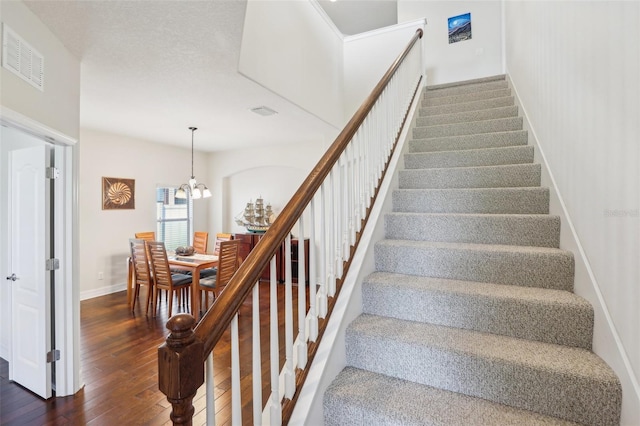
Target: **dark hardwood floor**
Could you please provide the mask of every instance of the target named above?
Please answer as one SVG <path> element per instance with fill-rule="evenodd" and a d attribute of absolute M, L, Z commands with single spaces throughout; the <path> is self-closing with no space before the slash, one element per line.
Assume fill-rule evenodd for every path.
<path fill-rule="evenodd" d="M 161 301 L 157 318 L 147 317 L 138 303 L 133 313 L 127 308 L 125 291 L 81 302 L 81 368 L 84 387 L 75 395 L 44 400 L 18 385 L 8 381 L 8 363 L 0 358 L 0 425 L 158 425 L 169 424 L 170 406 L 165 397 L 158 389 L 157 349 L 164 341 L 168 333 L 165 326 L 167 320 L 166 301 Z M 231 425 L 230 341 L 228 330 L 214 351 L 214 373 L 217 425 Z M 242 394 L 250 395 L 252 387 L 251 369 L 251 301 L 246 301 L 241 310 L 239 320 Z M 260 307 L 263 377 L 263 403 L 268 398 L 270 389 L 268 366 L 269 362 L 268 301 L 268 284 L 261 283 Z M 195 410 L 194 425 L 205 424 L 203 386 L 194 400 Z M 243 397 L 243 424 L 253 424 L 249 397 Z M 279 340 L 281 348 L 280 365 L 284 363 L 284 343 L 283 316 L 281 311 Z M 279 307 L 283 304 L 284 286 L 279 285 Z M 294 307 L 297 292 L 294 287 Z"/>

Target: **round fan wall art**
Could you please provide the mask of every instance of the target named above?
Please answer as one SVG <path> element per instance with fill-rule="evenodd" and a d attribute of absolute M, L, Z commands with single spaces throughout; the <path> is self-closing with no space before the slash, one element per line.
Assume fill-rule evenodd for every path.
<path fill-rule="evenodd" d="M 131 179 L 104 177 L 102 179 L 102 206 L 103 210 L 114 209 L 135 209 L 135 180 Z"/>

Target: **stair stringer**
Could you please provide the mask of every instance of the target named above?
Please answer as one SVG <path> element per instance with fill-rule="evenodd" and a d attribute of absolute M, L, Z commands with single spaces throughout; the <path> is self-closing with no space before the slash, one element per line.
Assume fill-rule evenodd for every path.
<path fill-rule="evenodd" d="M 523 118 L 523 130 L 527 131 L 529 135 L 528 144 L 534 147 L 534 163 L 541 164 L 541 186 L 549 188 L 549 214 L 559 216 L 562 224 L 560 228 L 560 248 L 572 252 L 574 256 L 574 293 L 586 299 L 594 309 L 594 323 L 592 351 L 599 356 L 615 371 L 622 387 L 622 401 L 620 425 L 640 425 L 640 385 L 636 379 L 628 357 L 624 349 L 601 293 L 599 286 L 565 205 L 563 198 L 559 191 L 545 155 L 545 150 L 540 146 L 535 129 L 528 118 L 527 110 L 520 100 L 516 84 L 511 79 L 510 75 L 506 73 L 506 78 L 511 89 L 515 104 L 518 108 L 519 116 Z"/>
<path fill-rule="evenodd" d="M 411 138 L 410 132 L 414 127 L 418 116 L 417 111 L 425 90 L 424 85 L 420 91 L 420 95 L 415 97 L 408 114 L 409 119 L 400 134 L 394 153 L 389 162 L 389 166 L 380 186 L 376 201 L 372 206 L 367 224 L 363 230 L 359 245 L 352 258 L 351 265 L 334 308 L 303 387 L 302 387 L 289 423 L 295 425 L 316 425 L 318 419 L 324 419 L 323 398 L 325 390 L 346 366 L 346 344 L 345 331 L 348 325 L 363 312 L 361 285 L 364 279 L 376 270 L 374 256 L 375 243 L 385 239 L 385 214 L 393 212 L 392 193 L 399 185 L 399 170 L 403 169 L 404 155 L 408 150 L 408 142 Z"/>

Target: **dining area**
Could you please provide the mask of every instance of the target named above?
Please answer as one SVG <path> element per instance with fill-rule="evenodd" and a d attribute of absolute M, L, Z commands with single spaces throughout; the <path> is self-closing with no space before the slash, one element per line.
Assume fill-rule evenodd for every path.
<path fill-rule="evenodd" d="M 210 306 L 210 294 L 212 304 L 235 273 L 242 261 L 239 249 L 239 241 L 233 239 L 233 234 L 225 233 L 216 234 L 212 250 L 208 247 L 209 238 L 207 232 L 197 231 L 193 233 L 191 246 L 167 249 L 164 242 L 156 240 L 156 232 L 148 231 L 135 233 L 134 237 L 129 239 L 129 256 L 127 260 L 127 304 L 133 313 L 139 302 L 141 307 L 144 299 L 144 314 L 153 317 L 157 315 L 159 304 L 164 300 L 167 305 L 166 311 L 168 319 L 175 313 L 189 313 L 198 320 Z"/>

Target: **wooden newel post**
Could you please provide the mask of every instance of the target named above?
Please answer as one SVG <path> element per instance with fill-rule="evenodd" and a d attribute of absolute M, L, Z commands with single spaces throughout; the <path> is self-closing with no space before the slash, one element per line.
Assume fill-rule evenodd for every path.
<path fill-rule="evenodd" d="M 170 417 L 174 425 L 182 425 L 191 426 L 194 409 L 192 402 L 197 390 L 204 382 L 204 367 L 203 342 L 197 341 L 193 329 L 196 323 L 195 318 L 187 314 L 177 314 L 169 319 L 166 326 L 171 332 L 163 345 L 158 348 L 159 389 L 167 396 L 167 400 L 172 404 L 172 411 Z"/>

